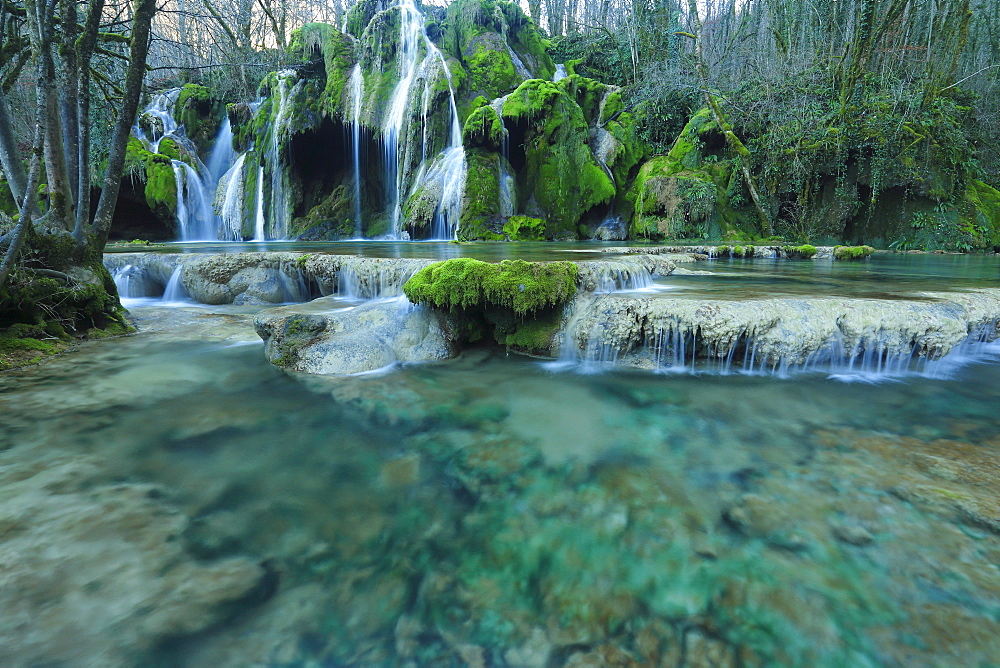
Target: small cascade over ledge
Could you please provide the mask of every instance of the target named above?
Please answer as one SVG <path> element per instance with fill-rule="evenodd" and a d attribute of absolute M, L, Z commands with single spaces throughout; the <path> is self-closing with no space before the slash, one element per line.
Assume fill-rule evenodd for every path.
<path fill-rule="evenodd" d="M 843 379 L 875 380 L 917 374 L 940 377 L 968 360 L 996 354 L 1000 327 L 1000 290 L 982 289 L 961 293 L 935 293 L 920 301 L 826 298 L 704 301 L 680 298 L 645 298 L 616 294 L 583 293 L 567 310 L 559 360 L 585 370 L 620 367 L 662 371 L 763 374 L 781 376 L 802 372 L 823 373 Z"/>

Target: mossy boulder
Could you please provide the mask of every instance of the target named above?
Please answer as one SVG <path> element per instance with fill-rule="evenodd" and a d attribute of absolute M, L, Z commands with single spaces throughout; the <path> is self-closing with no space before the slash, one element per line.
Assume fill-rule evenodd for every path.
<path fill-rule="evenodd" d="M 131 137 L 126 148 L 125 178 L 134 184 L 135 190 L 143 193 L 145 203 L 156 217 L 171 229 L 175 227 L 177 200 L 176 179 L 171 159 L 177 159 L 177 152 L 171 140 L 165 139 L 160 144 L 161 153 L 153 153 L 147 150 L 137 138 Z"/>
<path fill-rule="evenodd" d="M 508 128 L 517 127 L 519 134 L 523 135 L 524 167 L 519 177 L 520 201 L 532 201 L 539 215 L 548 221 L 546 236 L 550 238 L 576 238 L 578 224 L 582 217 L 596 206 L 610 202 L 616 195 L 615 185 L 591 152 L 589 144 L 589 128 L 580 107 L 559 84 L 541 80 L 528 80 L 510 95 L 503 107 L 503 116 Z"/>
<path fill-rule="evenodd" d="M 478 240 L 497 241 L 505 239 L 501 230 L 503 223 L 501 216 L 501 195 L 500 182 L 502 157 L 496 153 L 481 149 L 471 149 L 466 152 L 466 176 L 458 238 L 462 240 Z"/>
<path fill-rule="evenodd" d="M 787 246 L 782 249 L 788 258 L 799 259 L 812 259 L 818 252 L 815 246 L 807 244 L 796 246 Z"/>
<path fill-rule="evenodd" d="M 184 126 L 185 135 L 207 155 L 218 134 L 221 122 L 225 114 L 225 106 L 222 101 L 214 97 L 211 91 L 206 87 L 198 84 L 190 83 L 182 87 L 174 107 L 174 116 L 180 125 Z"/>
<path fill-rule="evenodd" d="M 708 109 L 704 109 L 693 115 L 666 155 L 655 156 L 642 164 L 626 197 L 634 211 L 630 226 L 630 236 L 659 239 L 676 238 L 718 239 L 733 234 L 746 215 L 734 210 L 731 204 L 734 194 L 742 195 L 742 181 L 732 165 L 724 140 Z M 629 113 L 623 113 L 608 126 L 633 123 Z M 638 139 L 630 147 L 629 159 L 637 159 L 641 146 Z"/>
<path fill-rule="evenodd" d="M 448 5 L 441 45 L 442 49 L 459 60 L 469 74 L 462 91 L 462 96 L 467 100 L 483 94 L 491 99 L 507 94 L 528 78 L 551 78 L 555 67 L 545 49 L 544 43 L 534 25 L 516 3 L 499 0 L 458 0 Z"/>
<path fill-rule="evenodd" d="M 345 113 L 349 104 L 347 88 L 351 70 L 356 62 L 355 45 L 354 40 L 331 25 L 320 23 L 309 23 L 293 32 L 289 45 L 289 52 L 305 62 L 320 62 L 323 66 L 317 70 L 323 82 L 323 88 L 315 102 L 321 113 L 327 116 L 334 116 Z"/>
<path fill-rule="evenodd" d="M 468 309 L 477 307 L 496 306 L 508 308 L 519 316 L 567 302 L 576 292 L 577 266 L 570 262 L 554 262 L 542 263 L 517 260 L 506 260 L 499 263 L 491 263 L 469 258 L 457 258 L 432 264 L 419 271 L 403 285 L 403 290 L 409 300 L 415 303 L 423 303 L 450 310 Z"/>
<path fill-rule="evenodd" d="M 863 260 L 868 258 L 875 250 L 872 246 L 863 245 L 861 246 L 835 246 L 832 253 L 833 259 L 838 260 Z"/>
<path fill-rule="evenodd" d="M 630 229 L 630 236 L 660 239 L 709 237 L 718 235 L 718 211 L 720 200 L 720 188 L 706 174 L 697 171 L 675 172 L 676 163 L 669 157 L 661 156 L 650 160 L 641 167 L 629 194 L 634 206 L 634 213 Z"/>
<path fill-rule="evenodd" d="M 493 107 L 486 103 L 485 98 L 480 97 L 476 102 L 481 102 L 469 115 L 465 122 L 463 129 L 463 144 L 468 148 L 485 148 L 496 151 L 500 150 L 508 135 L 502 120 Z"/>
<path fill-rule="evenodd" d="M 343 184 L 332 190 L 328 196 L 310 209 L 307 215 L 293 220 L 289 233 L 290 237 L 308 241 L 325 241 L 354 237 L 355 230 L 353 193 Z"/>
<path fill-rule="evenodd" d="M 505 236 L 509 241 L 541 241 L 545 239 L 546 220 L 522 215 L 516 215 L 510 217 L 504 224 L 502 229 Z"/>

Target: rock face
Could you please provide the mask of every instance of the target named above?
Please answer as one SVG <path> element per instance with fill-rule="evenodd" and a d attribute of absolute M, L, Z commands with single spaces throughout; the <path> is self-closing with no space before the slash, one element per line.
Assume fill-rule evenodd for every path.
<path fill-rule="evenodd" d="M 883 367 L 908 363 L 913 356 L 937 360 L 965 342 L 994 341 L 1000 334 L 1000 290 L 984 289 L 963 293 L 926 293 L 926 301 L 851 300 L 835 298 L 701 301 L 669 298 L 647 299 L 613 295 L 579 297 L 572 306 L 565 332 L 562 356 L 591 361 L 611 361 L 633 366 L 654 367 L 680 364 L 697 356 L 730 363 L 734 356 L 754 368 L 784 369 L 789 366 L 832 362 Z"/>
<path fill-rule="evenodd" d="M 195 633 L 226 619 L 240 602 L 257 592 L 265 580 L 265 569 L 246 558 L 232 558 L 208 563 L 195 561 L 185 550 L 181 536 L 188 518 L 159 500 L 159 489 L 149 485 L 98 483 L 106 475 L 99 462 L 75 455 L 56 456 L 28 464 L 0 460 L 0 609 L 0 663 L 7 665 L 136 665 L 143 653 L 168 638 Z"/>
<path fill-rule="evenodd" d="M 454 356 L 455 346 L 451 324 L 446 317 L 427 308 L 414 306 L 404 299 L 378 301 L 339 311 L 316 312 L 324 302 L 321 298 L 305 306 L 314 312 L 304 314 L 302 306 L 285 307 L 260 314 L 254 319 L 254 326 L 265 343 L 265 351 L 271 363 L 286 369 L 317 374 L 342 375 L 371 371 L 398 363 L 438 361 Z"/>

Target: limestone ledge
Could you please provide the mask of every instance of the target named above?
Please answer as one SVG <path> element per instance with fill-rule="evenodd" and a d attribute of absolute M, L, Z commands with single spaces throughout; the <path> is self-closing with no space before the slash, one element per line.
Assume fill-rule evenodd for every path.
<path fill-rule="evenodd" d="M 595 361 L 613 360 L 625 365 L 643 367 L 655 365 L 666 355 L 676 354 L 679 341 L 687 340 L 687 356 L 726 358 L 735 347 L 752 348 L 757 362 L 772 365 L 802 365 L 818 354 L 842 354 L 846 358 L 866 349 L 882 356 L 913 356 L 937 359 L 971 339 L 988 342 L 1000 338 L 1000 289 L 982 289 L 959 293 L 924 293 L 921 300 L 886 300 L 830 298 L 791 298 L 704 301 L 674 298 L 639 298 L 616 294 L 579 296 L 567 309 L 563 356 Z"/>

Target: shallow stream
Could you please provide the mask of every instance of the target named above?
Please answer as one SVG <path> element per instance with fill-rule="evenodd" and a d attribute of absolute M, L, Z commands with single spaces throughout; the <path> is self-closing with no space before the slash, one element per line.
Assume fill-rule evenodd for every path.
<path fill-rule="evenodd" d="M 853 385 L 812 374 L 783 377 L 552 372 L 543 363 L 495 349 L 470 350 L 454 361 L 339 379 L 287 375 L 268 365 L 248 317 L 260 308 L 132 305 L 141 332 L 125 339 L 88 343 L 48 364 L 0 376 L 0 510 L 19 503 L 18 486 L 43 474 L 48 462 L 85 461 L 94 471 L 73 489 L 48 483 L 36 488 L 53 498 L 140 485 L 179 522 L 177 533 L 146 550 L 175 550 L 171 561 L 208 565 L 238 556 L 263 565 L 265 586 L 225 602 L 204 626 L 157 622 L 164 601 L 150 594 L 123 613 L 109 611 L 101 585 L 55 596 L 39 583 L 61 578 L 60 569 L 93 569 L 92 582 L 127 576 L 134 543 L 115 543 L 98 565 L 75 559 L 84 539 L 68 536 L 58 548 L 66 559 L 14 564 L 0 542 L 0 569 L 20 573 L 4 597 L 10 609 L 43 611 L 14 633 L 0 621 L 2 663 L 74 664 L 74 657 L 112 657 L 136 665 L 296 666 L 315 665 L 995 665 L 1000 647 L 1000 355 L 983 358 L 948 377 Z M 812 264 L 717 261 L 696 265 L 717 275 L 668 279 L 693 296 L 747 296 L 765 290 L 858 296 L 983 285 L 996 277 L 995 259 L 889 259 L 825 271 Z M 43 630 L 55 605 L 80 628 Z M 0 537 L 16 531 L 7 510 L 0 514 Z M 85 540 L 111 543 L 116 537 L 95 532 Z M 94 641 L 80 654 L 80 637 Z M 176 614 L 198 619 L 201 609 Z"/>

